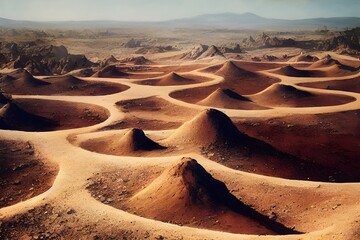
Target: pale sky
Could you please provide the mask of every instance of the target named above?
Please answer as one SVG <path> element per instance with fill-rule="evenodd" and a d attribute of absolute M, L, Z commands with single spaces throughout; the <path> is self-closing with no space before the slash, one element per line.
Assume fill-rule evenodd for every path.
<path fill-rule="evenodd" d="M 251 12 L 259 15 L 265 17 L 285 19 L 293 19 L 323 17 L 338 17 L 351 16 L 360 17 L 360 0 L 0 0 L 0 17 L 21 20 L 46 21 L 71 20 L 113 20 L 136 21 L 157 21 L 202 15 L 201 14 L 230 12 L 237 13 Z"/>

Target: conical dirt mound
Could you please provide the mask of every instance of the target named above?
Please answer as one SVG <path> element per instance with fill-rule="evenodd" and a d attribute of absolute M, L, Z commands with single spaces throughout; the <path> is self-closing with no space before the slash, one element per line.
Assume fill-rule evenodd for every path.
<path fill-rule="evenodd" d="M 172 72 L 160 78 L 145 80 L 139 82 L 140 84 L 158 86 L 170 86 L 177 85 L 192 84 L 196 82 L 195 80 L 188 78 L 182 76 L 174 72 Z"/>
<path fill-rule="evenodd" d="M 248 98 L 238 94 L 235 92 L 229 89 L 224 89 L 218 88 L 206 98 L 197 103 L 197 104 L 201 105 L 221 108 L 240 109 L 252 110 L 253 109 L 267 109 L 264 107 L 262 107 L 255 104 L 249 99 Z"/>
<path fill-rule="evenodd" d="M 107 154 L 133 156 L 143 155 L 144 154 L 156 150 L 166 149 L 166 147 L 160 145 L 147 137 L 141 129 L 134 128 L 129 130 L 126 134 L 119 139 L 113 136 L 100 138 L 96 139 L 91 139 L 82 143 L 80 146 L 91 151 Z"/>
<path fill-rule="evenodd" d="M 113 78 L 119 77 L 123 77 L 128 76 L 128 74 L 121 71 L 114 65 L 109 65 L 111 66 L 107 66 L 100 70 L 92 76 L 95 77 Z"/>
<path fill-rule="evenodd" d="M 10 75 L 11 77 L 16 78 L 15 83 L 17 86 L 22 87 L 28 86 L 33 87 L 37 87 L 49 85 L 51 83 L 49 83 L 33 77 L 27 70 L 22 70 Z"/>
<path fill-rule="evenodd" d="M 234 196 L 229 191 L 224 183 L 212 177 L 196 160 L 189 158 L 183 158 L 180 162 L 167 169 L 156 179 L 151 184 L 131 198 L 127 204 L 129 208 L 135 211 L 140 215 L 164 221 L 168 221 L 193 226 L 201 226 L 206 228 L 223 230 L 236 233 L 256 233 L 261 234 L 288 233 L 292 233 L 292 231 L 262 215 L 240 201 Z M 214 224 L 211 216 L 215 217 L 219 224 Z M 195 222 L 190 221 L 195 219 Z"/>
<path fill-rule="evenodd" d="M 189 82 L 194 82 L 192 81 L 194 80 L 183 77 L 178 74 L 174 72 L 172 72 L 161 78 L 162 79 L 158 82 L 165 84 L 175 84 L 173 83 L 179 84 L 183 84 Z"/>
<path fill-rule="evenodd" d="M 252 78 L 257 76 L 257 74 L 250 71 L 245 70 L 237 66 L 231 61 L 227 61 L 219 70 L 214 73 L 221 76 L 222 76 L 226 79 L 224 80 L 235 80 L 241 78 Z"/>
<path fill-rule="evenodd" d="M 162 146 L 155 142 L 149 138 L 144 134 L 143 130 L 135 128 L 134 128 L 125 134 L 125 136 L 120 140 L 119 145 L 123 148 L 128 149 L 132 151 L 142 151 L 140 150 L 146 151 L 150 151 L 159 149 L 163 149 L 166 148 Z"/>
<path fill-rule="evenodd" d="M 287 76 L 294 77 L 321 77 L 325 76 L 325 73 L 320 71 L 312 70 L 301 70 L 289 65 L 281 68 L 273 72 L 275 73 Z"/>
<path fill-rule="evenodd" d="M 221 144 L 232 145 L 236 144 L 244 135 L 237 130 L 236 126 L 232 122 L 230 118 L 223 113 L 217 110 L 213 109 L 207 109 L 199 114 L 191 120 L 185 123 L 176 130 L 166 141 L 170 143 L 175 145 L 182 144 L 188 144 L 195 145 L 206 146 L 217 143 Z"/>
<path fill-rule="evenodd" d="M 54 77 L 48 78 L 48 80 L 57 85 L 61 85 L 72 86 L 77 85 L 86 84 L 86 81 L 85 81 L 73 76 L 74 75 L 66 75 L 64 76 Z"/>
<path fill-rule="evenodd" d="M 12 102 L 8 102 L 7 104 L 3 106 L 0 110 L 0 128 L 5 129 L 13 130 L 34 131 L 43 131 L 50 130 L 57 126 L 56 123 L 48 119 L 38 116 L 32 114 L 27 112 Z"/>

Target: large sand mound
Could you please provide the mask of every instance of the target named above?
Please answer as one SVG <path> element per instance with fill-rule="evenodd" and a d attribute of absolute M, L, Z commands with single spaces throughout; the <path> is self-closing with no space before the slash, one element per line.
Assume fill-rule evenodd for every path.
<path fill-rule="evenodd" d="M 238 94 L 236 92 L 232 91 L 229 89 L 224 89 L 218 88 L 206 98 L 198 102 L 197 104 L 201 105 L 221 108 L 240 109 L 252 110 L 253 109 L 267 109 L 264 107 L 262 107 L 255 104 L 249 99 L 248 98 Z"/>
<path fill-rule="evenodd" d="M 223 88 L 227 88 L 235 91 L 240 94 L 246 95 L 247 94 L 253 94 L 263 90 L 268 87 L 272 84 L 281 80 L 274 78 L 266 76 L 260 73 L 249 71 L 237 66 L 234 62 L 230 61 L 226 61 L 220 69 L 214 73 L 223 77 L 224 77 L 224 81 L 219 85 Z"/>
<path fill-rule="evenodd" d="M 14 80 L 12 80 L 8 78 L 6 82 L 14 85 L 19 88 L 22 87 L 39 87 L 49 85 L 50 83 L 43 81 L 32 76 L 27 70 L 23 69 L 19 69 L 9 74 L 12 79 Z"/>
<path fill-rule="evenodd" d="M 82 143 L 80 146 L 91 151 L 108 154 L 119 155 L 127 155 L 131 156 L 138 155 L 142 153 L 157 150 L 159 150 L 167 148 L 160 145 L 147 137 L 141 129 L 134 128 L 130 130 L 124 135 L 119 140 L 113 136 L 94 139 L 89 140 Z"/>
<path fill-rule="evenodd" d="M 207 146 L 211 144 L 220 143 L 228 145 L 232 145 L 236 144 L 237 140 L 243 136 L 232 122 L 230 118 L 223 113 L 217 110 L 213 109 L 207 109 L 196 116 L 191 120 L 185 123 L 174 132 L 166 141 L 174 145 L 183 144 L 198 145 L 203 146 Z"/>
<path fill-rule="evenodd" d="M 295 233 L 282 225 L 262 215 L 240 201 L 234 196 L 229 191 L 224 183 L 214 178 L 195 160 L 188 158 L 184 158 L 178 163 L 168 169 L 148 186 L 132 197 L 128 202 L 128 206 L 141 215 L 159 220 L 175 222 L 175 223 L 221 230 L 238 233 L 274 234 L 277 233 Z"/>
<path fill-rule="evenodd" d="M 351 97 L 342 95 L 330 94 L 322 94 L 312 93 L 308 91 L 304 91 L 290 85 L 279 84 L 275 84 L 258 94 L 249 97 L 256 103 L 260 104 L 264 106 L 274 107 L 278 106 L 287 107 L 304 107 L 327 106 L 344 104 L 355 100 Z"/>
<path fill-rule="evenodd" d="M 287 66 L 286 66 L 272 72 L 279 74 L 292 77 L 322 77 L 326 76 L 326 73 L 318 70 L 301 70 L 289 65 Z"/>
<path fill-rule="evenodd" d="M 257 77 L 257 74 L 253 72 L 245 70 L 236 66 L 233 62 L 229 61 L 223 64 L 223 65 L 219 70 L 214 73 L 221 76 L 222 76 L 226 79 L 224 80 L 237 80 L 240 78 L 252 78 Z"/>

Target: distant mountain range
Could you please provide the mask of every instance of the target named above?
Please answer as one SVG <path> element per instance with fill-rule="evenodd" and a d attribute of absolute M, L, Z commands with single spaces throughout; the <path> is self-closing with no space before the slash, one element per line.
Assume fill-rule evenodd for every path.
<path fill-rule="evenodd" d="M 0 27 L 19 28 L 99 28 L 122 27 L 148 27 L 177 28 L 205 28 L 238 29 L 290 29 L 294 30 L 307 29 L 313 29 L 320 28 L 325 26 L 330 29 L 339 29 L 360 27 L 360 17 L 348 17 L 318 18 L 291 20 L 266 18 L 250 13 L 237 14 L 233 13 L 222 13 L 220 14 L 209 14 L 188 18 L 177 19 L 157 22 L 137 22 L 115 21 L 62 21 L 40 22 L 15 20 L 0 18 Z"/>

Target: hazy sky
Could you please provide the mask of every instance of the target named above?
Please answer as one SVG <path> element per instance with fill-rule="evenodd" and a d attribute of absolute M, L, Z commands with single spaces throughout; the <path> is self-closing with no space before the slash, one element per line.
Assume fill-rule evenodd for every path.
<path fill-rule="evenodd" d="M 195 16 L 200 14 L 230 12 L 238 13 L 251 12 L 264 17 L 268 17 L 286 19 L 292 19 L 322 17 L 360 16 L 360 0 L 0 0 L 0 17 L 22 20 L 33 20 L 37 21 L 58 20 L 125 20 L 154 21 Z"/>

